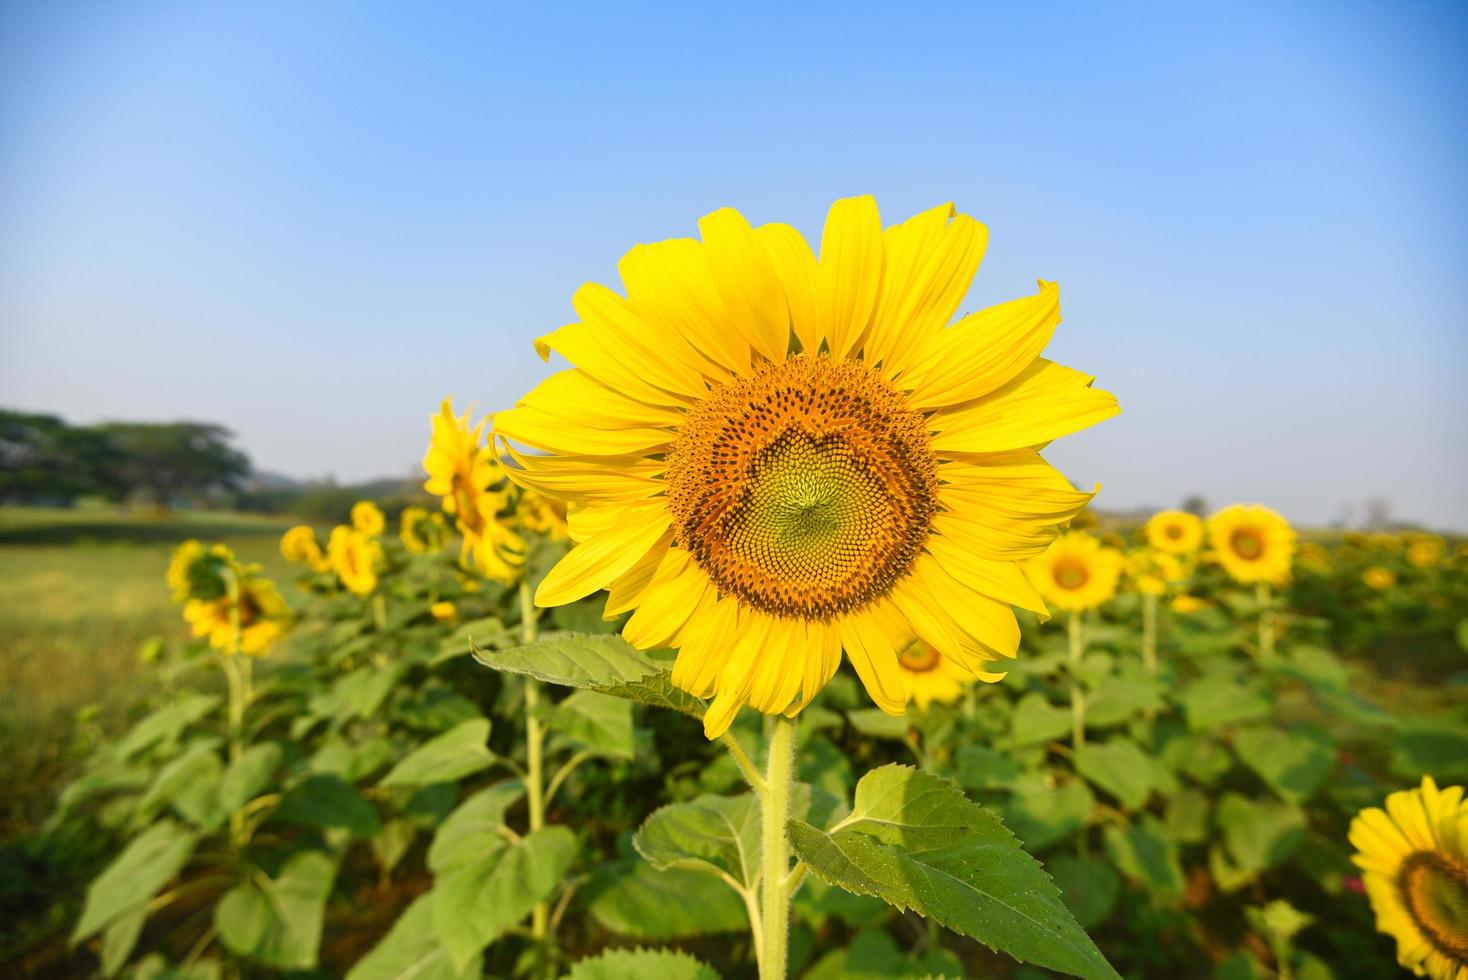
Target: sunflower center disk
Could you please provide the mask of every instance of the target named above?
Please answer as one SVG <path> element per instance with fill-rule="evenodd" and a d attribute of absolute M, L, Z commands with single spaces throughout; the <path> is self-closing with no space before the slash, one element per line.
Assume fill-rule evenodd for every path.
<path fill-rule="evenodd" d="M 1061 588 L 1069 590 L 1075 590 L 1084 587 L 1089 580 L 1089 573 L 1084 564 L 1074 561 L 1061 561 L 1056 564 L 1053 574 L 1057 585 Z"/>
<path fill-rule="evenodd" d="M 918 641 L 910 645 L 899 654 L 899 661 L 902 667 L 913 673 L 924 673 L 936 669 L 940 660 L 940 655 L 937 650 L 925 642 Z"/>
<path fill-rule="evenodd" d="M 1410 916 L 1424 935 L 1440 952 L 1463 963 L 1468 963 L 1468 868 L 1438 852 L 1422 851 L 1407 857 L 1401 867 L 1398 880 L 1405 906 Z"/>
<path fill-rule="evenodd" d="M 1248 560 L 1255 560 L 1261 557 L 1265 548 L 1262 537 L 1255 531 L 1251 529 L 1236 530 L 1231 536 L 1230 542 L 1235 552 L 1242 558 Z"/>
<path fill-rule="evenodd" d="M 886 594 L 911 565 L 926 540 L 936 508 L 936 466 L 923 416 L 909 408 L 903 396 L 859 362 L 797 355 L 715 391 L 689 415 L 668 458 L 668 494 L 678 539 L 722 591 L 770 614 L 819 620 L 858 608 Z"/>

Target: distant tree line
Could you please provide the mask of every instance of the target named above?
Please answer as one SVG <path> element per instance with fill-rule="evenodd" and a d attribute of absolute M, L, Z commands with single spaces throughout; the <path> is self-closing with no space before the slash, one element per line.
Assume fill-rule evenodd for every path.
<path fill-rule="evenodd" d="M 57 416 L 0 409 L 0 502 L 68 505 L 83 496 L 115 501 L 138 500 L 165 507 L 177 503 L 204 503 L 238 494 L 252 469 L 248 457 L 230 444 L 231 432 L 220 425 L 187 421 L 160 423 L 107 422 L 91 426 L 72 425 Z"/>

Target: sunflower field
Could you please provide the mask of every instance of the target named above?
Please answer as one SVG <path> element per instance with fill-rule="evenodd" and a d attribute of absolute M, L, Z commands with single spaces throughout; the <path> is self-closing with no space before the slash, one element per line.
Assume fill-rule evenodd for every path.
<path fill-rule="evenodd" d="M 535 342 L 564 368 L 529 392 L 476 393 L 511 407 L 480 420 L 445 401 L 425 428 L 424 504 L 388 513 L 366 500 L 337 528 L 295 527 L 280 540 L 303 603 L 217 542 L 188 541 L 159 573 L 195 640 L 155 653 L 153 693 L 127 731 L 98 745 L 62 793 L 45 838 L 99 842 L 102 855 L 67 927 L 78 958 L 104 977 L 582 978 L 1125 977 L 1468 977 L 1468 618 L 1468 545 L 1428 534 L 1308 535 L 1259 503 L 1120 523 L 1043 459 L 1044 446 L 1118 414 L 1118 398 L 1041 354 L 1061 321 L 1058 286 L 958 317 L 987 241 L 983 225 L 945 205 L 885 228 L 870 197 L 834 204 L 817 250 L 787 225 L 753 226 L 727 208 L 699 222 L 700 237 L 636 246 L 620 261 L 621 293 L 592 283 L 574 294 L 578 321 Z"/>

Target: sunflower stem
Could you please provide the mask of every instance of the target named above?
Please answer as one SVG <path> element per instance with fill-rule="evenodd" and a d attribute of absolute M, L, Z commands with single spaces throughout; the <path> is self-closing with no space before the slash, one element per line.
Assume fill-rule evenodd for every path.
<path fill-rule="evenodd" d="M 1261 662 L 1267 663 L 1274 658 L 1275 638 L 1273 626 L 1273 617 L 1268 608 L 1271 598 L 1270 586 L 1263 581 L 1256 583 L 1256 603 L 1259 608 L 1258 643 Z"/>
<path fill-rule="evenodd" d="M 380 633 L 387 631 L 386 600 L 380 591 L 372 595 L 371 606 L 375 628 Z"/>
<path fill-rule="evenodd" d="M 1142 610 L 1143 614 L 1142 631 L 1142 655 L 1145 668 L 1148 673 L 1154 674 L 1158 672 L 1157 650 L 1158 612 L 1158 597 L 1151 592 L 1142 594 Z"/>
<path fill-rule="evenodd" d="M 764 793 L 762 799 L 762 891 L 761 912 L 762 952 L 759 963 L 761 980 L 784 980 L 787 969 L 790 904 L 790 852 L 786 833 L 792 789 L 796 738 L 796 721 L 775 715 L 769 740 Z"/>
<path fill-rule="evenodd" d="M 1081 688 L 1079 669 L 1084 650 L 1081 613 L 1077 611 L 1071 611 L 1068 622 L 1070 693 L 1072 720 L 1072 746 L 1077 749 L 1083 747 L 1085 742 L 1085 710 L 1084 695 Z"/>
<path fill-rule="evenodd" d="M 734 759 L 744 777 L 750 784 L 757 794 L 763 796 L 765 789 L 765 779 L 747 753 L 743 746 L 731 732 L 725 732 L 720 738 Z"/>
<path fill-rule="evenodd" d="M 545 820 L 544 767 L 544 728 L 538 714 L 540 695 L 539 682 L 527 676 L 524 689 L 526 720 L 527 762 L 526 787 L 529 816 L 529 829 L 532 833 L 543 828 Z M 549 936 L 549 902 L 542 901 L 535 906 L 532 912 L 531 932 L 538 948 L 539 975 L 546 975 L 547 947 Z M 526 645 L 534 643 L 538 636 L 537 615 L 528 581 L 522 576 L 518 590 L 521 615 L 522 642 Z"/>

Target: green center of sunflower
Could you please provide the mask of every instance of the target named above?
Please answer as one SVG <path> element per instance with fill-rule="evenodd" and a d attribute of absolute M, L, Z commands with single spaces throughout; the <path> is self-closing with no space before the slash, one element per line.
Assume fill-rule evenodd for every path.
<path fill-rule="evenodd" d="M 1083 562 L 1075 559 L 1062 558 L 1053 566 L 1053 576 L 1057 586 L 1067 590 L 1077 590 L 1083 587 L 1088 583 L 1090 576 L 1089 570 Z"/>
<path fill-rule="evenodd" d="M 1439 952 L 1463 966 L 1468 966 L 1468 866 L 1438 851 L 1418 851 L 1404 859 L 1398 872 L 1397 883 L 1406 910 L 1423 935 Z"/>
<path fill-rule="evenodd" d="M 1252 528 L 1241 528 L 1234 531 L 1230 537 L 1230 546 L 1237 555 L 1246 560 L 1258 560 L 1263 554 L 1265 549 L 1264 540 L 1258 531 Z"/>
<path fill-rule="evenodd" d="M 796 355 L 715 391 L 689 413 L 667 460 L 668 496 L 677 538 L 721 590 L 756 608 L 780 616 L 819 620 L 856 609 L 886 594 L 911 566 L 927 538 L 936 506 L 937 469 L 924 417 L 909 407 L 904 396 L 860 362 Z"/>

